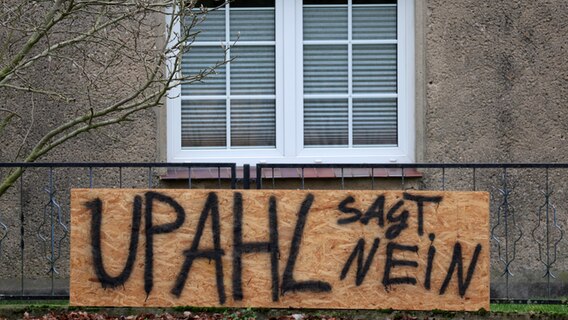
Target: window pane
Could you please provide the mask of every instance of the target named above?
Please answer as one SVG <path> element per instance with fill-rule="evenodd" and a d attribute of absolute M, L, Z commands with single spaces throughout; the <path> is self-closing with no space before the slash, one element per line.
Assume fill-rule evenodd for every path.
<path fill-rule="evenodd" d="M 332 7 L 318 6 L 309 6 L 303 8 L 303 30 L 304 40 L 347 40 L 348 24 L 348 11 L 347 6 Z"/>
<path fill-rule="evenodd" d="M 231 38 L 232 41 L 275 41 L 275 14 L 274 7 L 264 9 L 255 8 L 251 10 L 244 8 L 233 9 L 234 5 L 231 4 L 230 18 Z"/>
<path fill-rule="evenodd" d="M 276 143 L 276 123 L 275 100 L 255 100 L 249 99 L 247 100 L 231 100 L 231 146 L 236 147 L 254 146 L 257 147 L 275 147 Z"/>
<path fill-rule="evenodd" d="M 355 146 L 370 145 L 397 145 L 397 99 L 354 99 L 353 104 L 353 143 Z"/>
<path fill-rule="evenodd" d="M 366 40 L 371 39 L 375 40 L 380 39 L 397 39 L 397 9 L 395 5 L 381 6 L 353 6 L 353 39 L 358 40 Z"/>
<path fill-rule="evenodd" d="M 304 144 L 306 147 L 327 146 L 348 146 L 348 103 L 346 99 L 306 99 L 304 102 Z"/>
<path fill-rule="evenodd" d="M 207 14 L 202 15 L 198 15 L 198 23 L 193 31 L 197 31 L 201 32 L 196 36 L 196 41 L 226 41 L 225 30 L 225 10 L 223 9 L 210 10 Z M 186 25 L 191 25 L 191 16 L 186 19 Z M 194 9 L 199 13 L 200 9 Z"/>
<path fill-rule="evenodd" d="M 192 101 L 182 100 L 181 114 L 182 140 L 182 147 L 222 147 L 226 146 L 226 104 L 225 100 L 198 101 Z"/>
<path fill-rule="evenodd" d="M 234 59 L 231 63 L 231 94 L 275 94 L 275 52 L 273 46 L 240 46 L 231 47 L 231 55 Z"/>
<path fill-rule="evenodd" d="M 353 45 L 353 93 L 397 93 L 397 49 L 395 44 L 391 45 Z"/>
<path fill-rule="evenodd" d="M 348 93 L 348 49 L 346 45 L 304 45 L 304 94 L 329 93 Z"/>
<path fill-rule="evenodd" d="M 196 75 L 203 72 L 211 72 L 210 68 L 224 61 L 225 55 L 223 48 L 220 46 L 211 47 L 207 46 L 201 47 L 197 46 L 193 46 L 183 55 L 182 62 L 182 75 L 187 76 Z M 182 84 L 182 95 L 225 95 L 226 87 L 226 69 L 224 65 L 215 70 L 215 72 L 208 74 L 203 80 L 194 82 L 190 84 Z"/>

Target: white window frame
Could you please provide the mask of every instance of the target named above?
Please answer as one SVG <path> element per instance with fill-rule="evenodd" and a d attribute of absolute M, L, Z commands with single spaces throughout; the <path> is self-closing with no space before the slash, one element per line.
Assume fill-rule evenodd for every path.
<path fill-rule="evenodd" d="M 275 0 L 275 14 L 276 104 L 276 148 L 241 148 L 237 149 L 221 148 L 210 149 L 204 148 L 185 149 L 181 147 L 181 90 L 180 86 L 170 91 L 167 101 L 167 161 L 172 162 L 235 162 L 239 165 L 261 163 L 410 163 L 415 161 L 415 97 L 414 0 L 398 0 L 397 9 L 397 68 L 398 90 L 395 96 L 398 100 L 397 105 L 398 146 L 389 147 L 351 147 L 305 148 L 303 144 L 303 51 L 302 0 Z M 393 94 L 385 94 L 385 97 L 393 97 Z M 180 27 L 176 26 L 178 33 Z"/>

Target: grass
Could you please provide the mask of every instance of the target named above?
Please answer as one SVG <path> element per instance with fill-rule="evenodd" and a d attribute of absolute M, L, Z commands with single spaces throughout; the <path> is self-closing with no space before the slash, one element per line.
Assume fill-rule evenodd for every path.
<path fill-rule="evenodd" d="M 491 304 L 491 312 L 475 312 L 477 315 L 491 318 L 491 314 L 497 313 L 506 314 L 528 314 L 557 315 L 568 316 L 568 304 Z M 70 307 L 67 300 L 10 301 L 0 300 L 0 310 L 18 312 L 24 310 L 39 312 L 43 310 L 52 310 L 64 312 L 74 310 L 81 310 L 90 312 L 103 311 L 107 308 L 100 308 Z M 194 312 L 219 313 L 224 315 L 231 319 L 241 320 L 255 318 L 256 312 L 265 313 L 276 316 L 289 314 L 291 310 L 285 309 L 257 309 L 215 308 L 176 307 L 174 308 L 159 308 L 163 311 L 168 312 L 179 313 L 190 310 Z M 363 315 L 370 315 L 374 313 L 385 313 L 385 310 L 298 310 L 298 313 L 312 314 L 318 316 L 341 316 L 349 318 L 359 318 Z M 143 308 L 135 308 L 131 311 L 135 313 L 142 312 Z M 387 310 L 392 314 L 398 312 L 393 310 Z M 404 313 L 413 314 L 411 310 Z M 120 308 L 109 308 L 107 309 L 111 310 Z M 439 315 L 436 311 L 431 311 Z"/>
<path fill-rule="evenodd" d="M 568 305 L 564 304 L 491 304 L 491 312 L 516 313 L 524 314 L 529 313 L 536 313 L 557 314 L 568 315 Z"/>
<path fill-rule="evenodd" d="M 70 303 L 66 300 L 0 300 L 0 308 L 10 308 L 33 307 L 37 307 L 41 306 L 58 308 L 56 307 L 68 307 Z"/>

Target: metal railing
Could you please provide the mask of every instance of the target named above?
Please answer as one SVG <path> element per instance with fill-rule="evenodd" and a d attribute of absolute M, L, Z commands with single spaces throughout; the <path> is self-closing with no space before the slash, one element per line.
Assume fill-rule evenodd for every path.
<path fill-rule="evenodd" d="M 568 224 L 568 182 L 565 178 L 568 174 L 568 164 L 549 163 L 481 164 L 476 163 L 448 164 L 263 164 L 256 165 L 256 185 L 258 189 L 280 188 L 277 170 L 296 169 L 295 177 L 286 187 L 305 189 L 312 188 L 313 176 L 324 176 L 327 181 L 323 187 L 334 189 L 412 189 L 454 191 L 486 191 L 490 193 L 491 289 L 492 301 L 535 301 L 561 303 L 568 294 L 568 242 L 564 234 Z M 313 170 L 333 169 L 333 176 L 328 172 L 320 175 Z M 388 173 L 376 173 L 386 169 Z M 356 175 L 350 173 L 354 170 L 358 170 Z M 311 174 L 306 174 L 307 170 L 312 170 Z"/>
<path fill-rule="evenodd" d="M 255 164 L 252 178 L 249 164 L 239 168 L 232 163 L 35 163 L 31 164 L 0 164 L 0 173 L 3 178 L 12 170 L 22 168 L 26 171 L 0 199 L 0 299 L 67 298 L 69 293 L 69 189 L 74 188 L 194 188 L 321 189 L 408 189 L 454 191 L 486 191 L 490 193 L 491 225 L 491 297 L 495 300 L 535 300 L 561 302 L 568 294 L 568 240 L 564 234 L 568 226 L 568 164 L 316 164 Z"/>
<path fill-rule="evenodd" d="M 69 293 L 69 193 L 71 188 L 164 188 L 169 186 L 160 179 L 171 171 L 177 172 L 182 171 L 184 178 L 188 182 L 174 187 L 193 188 L 192 171 L 199 169 L 206 169 L 210 171 L 209 177 L 214 177 L 212 187 L 217 188 L 236 188 L 236 165 L 232 163 L 0 163 L 0 176 L 5 177 L 15 170 L 24 169 L 23 173 L 7 192 L 0 197 L 0 299 L 68 299 Z"/>

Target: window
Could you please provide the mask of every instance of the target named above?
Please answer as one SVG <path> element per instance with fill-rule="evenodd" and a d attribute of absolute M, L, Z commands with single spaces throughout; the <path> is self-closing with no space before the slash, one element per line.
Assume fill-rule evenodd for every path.
<path fill-rule="evenodd" d="M 201 82 L 179 88 L 168 102 L 168 161 L 227 161 L 240 163 L 273 162 L 410 162 L 414 160 L 414 27 L 413 0 L 254 0 L 235 0 L 222 9 L 209 13 L 200 27 L 202 31 L 183 58 L 182 72 L 196 73 L 226 58 L 231 61 Z"/>

